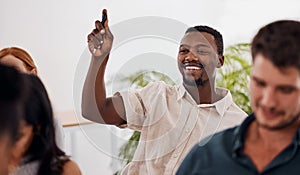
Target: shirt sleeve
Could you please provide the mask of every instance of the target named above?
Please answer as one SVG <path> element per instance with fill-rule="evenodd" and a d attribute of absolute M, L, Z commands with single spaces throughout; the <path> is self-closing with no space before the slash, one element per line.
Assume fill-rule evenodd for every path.
<path fill-rule="evenodd" d="M 159 82 L 154 82 L 156 83 L 150 83 L 145 87 L 137 90 L 133 90 L 123 91 L 119 92 L 123 99 L 125 110 L 126 115 L 127 125 L 128 128 L 136 130 L 141 131 L 142 128 L 150 110 L 151 110 L 151 103 L 153 103 L 153 96 L 156 96 L 156 94 L 159 88 L 160 84 Z"/>

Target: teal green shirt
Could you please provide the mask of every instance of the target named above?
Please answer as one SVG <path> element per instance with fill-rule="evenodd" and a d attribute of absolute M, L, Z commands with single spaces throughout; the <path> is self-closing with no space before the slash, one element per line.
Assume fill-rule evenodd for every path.
<path fill-rule="evenodd" d="M 300 157 L 299 143 L 300 128 L 296 133 L 290 145 L 288 146 L 278 155 L 274 159 L 260 174 L 250 159 L 242 152 L 247 129 L 251 122 L 253 122 L 255 118 L 254 114 L 250 114 L 241 125 L 215 134 L 207 144 L 207 140 L 202 140 L 199 144 L 195 145 L 186 157 L 177 171 L 176 175 L 250 175 L 300 175 Z M 206 143 L 204 145 L 200 143 Z"/>

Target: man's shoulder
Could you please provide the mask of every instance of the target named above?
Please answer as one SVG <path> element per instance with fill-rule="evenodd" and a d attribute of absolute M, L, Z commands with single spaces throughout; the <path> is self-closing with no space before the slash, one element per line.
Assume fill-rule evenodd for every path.
<path fill-rule="evenodd" d="M 146 90 L 150 92 L 149 90 L 153 90 L 153 92 L 159 93 L 159 91 L 169 91 L 169 92 L 173 91 L 177 91 L 179 90 L 179 86 L 177 85 L 172 85 L 165 83 L 167 82 L 161 81 L 154 81 L 156 82 L 151 82 L 146 85 L 146 86 L 141 89 L 142 90 Z"/>
<path fill-rule="evenodd" d="M 148 83 L 147 87 L 148 86 L 159 86 L 167 88 L 173 88 L 178 86 L 174 85 L 168 84 L 164 81 L 156 81 Z"/>
<path fill-rule="evenodd" d="M 233 127 L 214 134 L 203 139 L 195 145 L 194 146 L 189 153 L 188 158 L 189 156 L 188 161 L 192 161 L 194 165 L 200 165 L 206 167 L 206 165 L 211 165 L 215 163 L 213 162 L 219 161 L 215 158 L 221 157 L 225 155 L 227 155 L 232 151 L 236 137 L 235 133 L 238 128 L 239 127 Z"/>
<path fill-rule="evenodd" d="M 199 142 L 199 146 L 209 144 L 206 146 L 210 147 L 210 145 L 215 145 L 217 142 L 218 144 L 221 143 L 226 142 L 233 139 L 240 127 L 239 124 L 238 126 L 234 126 L 215 133 L 210 136 L 209 136 L 205 138 Z"/>
<path fill-rule="evenodd" d="M 239 114 L 244 118 L 249 115 L 244 111 L 242 110 L 240 106 L 239 106 L 234 102 L 233 101 L 231 105 L 230 105 L 228 110 L 231 111 L 235 112 L 235 113 Z"/>

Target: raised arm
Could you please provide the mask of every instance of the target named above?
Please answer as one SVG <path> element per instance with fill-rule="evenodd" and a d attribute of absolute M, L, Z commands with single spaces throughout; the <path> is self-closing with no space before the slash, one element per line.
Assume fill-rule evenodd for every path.
<path fill-rule="evenodd" d="M 82 113 L 83 117 L 90 120 L 95 122 L 116 125 L 125 124 L 125 112 L 123 100 L 121 96 L 106 97 L 106 94 L 104 78 L 105 71 L 113 41 L 113 36 L 109 29 L 108 25 L 107 14 L 105 8 L 102 13 L 104 17 L 102 22 L 97 20 L 95 23 L 95 28 L 88 36 L 88 41 L 89 51 L 91 52 L 92 56 L 88 72 L 85 81 L 82 94 L 82 105 L 81 103 Z"/>

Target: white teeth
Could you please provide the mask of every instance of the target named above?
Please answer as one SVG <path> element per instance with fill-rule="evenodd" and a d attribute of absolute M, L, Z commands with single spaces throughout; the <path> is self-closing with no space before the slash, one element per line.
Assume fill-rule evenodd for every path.
<path fill-rule="evenodd" d="M 194 66 L 186 66 L 185 68 L 188 70 L 200 70 L 201 68 Z"/>

